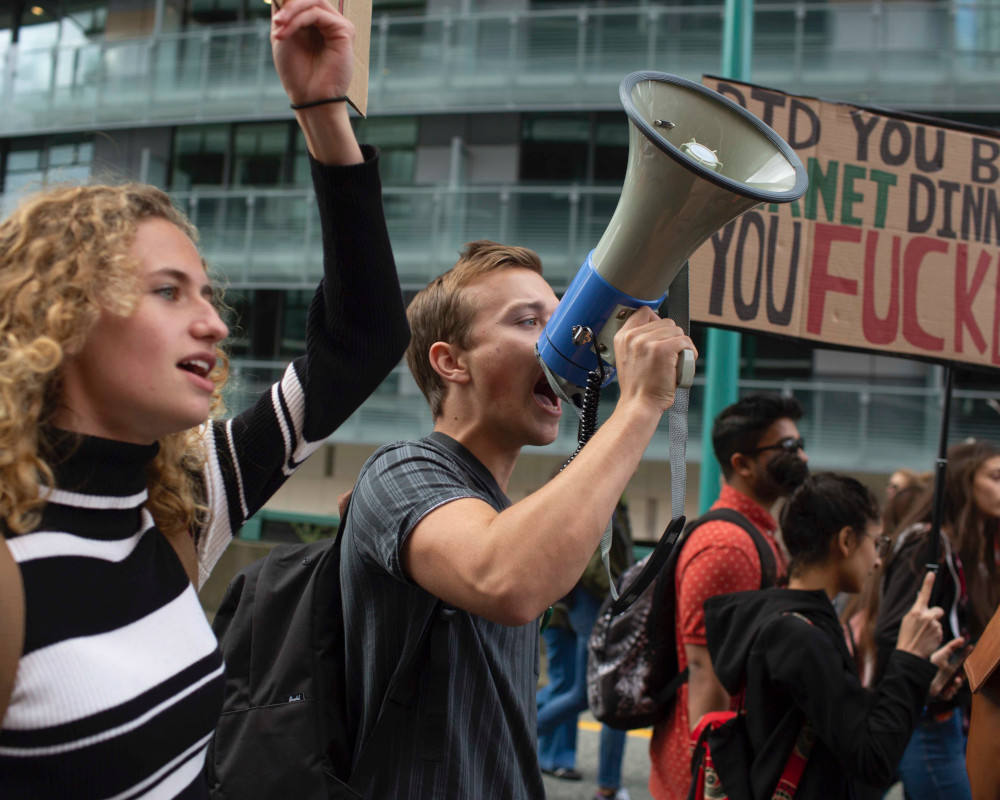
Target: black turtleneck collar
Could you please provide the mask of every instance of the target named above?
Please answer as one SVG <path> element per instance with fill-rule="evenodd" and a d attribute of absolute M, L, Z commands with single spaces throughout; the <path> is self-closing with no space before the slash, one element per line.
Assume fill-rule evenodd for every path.
<path fill-rule="evenodd" d="M 43 434 L 48 442 L 43 456 L 55 473 L 56 488 L 70 492 L 117 497 L 128 497 L 147 491 L 146 468 L 159 452 L 159 444 L 139 445 L 66 431 L 50 427 L 45 429 Z"/>

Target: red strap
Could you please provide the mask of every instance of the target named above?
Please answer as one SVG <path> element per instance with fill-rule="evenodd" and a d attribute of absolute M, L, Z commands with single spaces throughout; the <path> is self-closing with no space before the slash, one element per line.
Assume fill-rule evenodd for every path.
<path fill-rule="evenodd" d="M 795 794 L 808 760 L 815 738 L 814 732 L 808 722 L 804 722 L 776 787 L 772 800 L 790 800 Z"/>
<path fill-rule="evenodd" d="M 717 727 L 736 716 L 736 712 L 730 711 L 715 711 L 704 714 L 699 720 L 696 726 L 691 732 L 690 736 L 693 744 L 697 742 L 706 727 L 710 726 Z"/>

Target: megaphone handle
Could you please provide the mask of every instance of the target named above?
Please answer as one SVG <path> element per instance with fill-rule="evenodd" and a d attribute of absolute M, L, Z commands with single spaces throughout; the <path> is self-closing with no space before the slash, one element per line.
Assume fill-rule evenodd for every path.
<path fill-rule="evenodd" d="M 679 354 L 676 368 L 677 388 L 692 388 L 695 372 L 695 355 L 693 351 L 689 349 L 684 349 Z"/>

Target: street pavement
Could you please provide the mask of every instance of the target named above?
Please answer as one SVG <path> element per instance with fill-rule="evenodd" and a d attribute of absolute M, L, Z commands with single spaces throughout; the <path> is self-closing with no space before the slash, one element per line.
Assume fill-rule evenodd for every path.
<path fill-rule="evenodd" d="M 592 800 L 596 789 L 596 776 L 598 760 L 599 724 L 588 714 L 582 714 L 578 725 L 576 770 L 583 775 L 583 781 L 569 781 L 557 779 L 547 775 L 543 776 L 548 800 Z M 650 730 L 644 729 L 629 732 L 627 737 L 623 765 L 623 784 L 633 800 L 653 800 L 647 788 L 649 773 L 649 758 L 648 753 Z"/>

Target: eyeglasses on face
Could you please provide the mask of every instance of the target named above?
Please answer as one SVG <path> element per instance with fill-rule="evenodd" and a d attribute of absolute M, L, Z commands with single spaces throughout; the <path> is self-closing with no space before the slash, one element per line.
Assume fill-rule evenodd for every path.
<path fill-rule="evenodd" d="M 885 558 L 889 553 L 892 542 L 888 536 L 882 535 L 877 536 L 864 532 L 863 536 L 872 538 L 875 541 L 876 551 L 879 558 Z"/>
<path fill-rule="evenodd" d="M 774 444 L 755 448 L 747 452 L 746 455 L 755 455 L 761 452 L 772 450 L 783 450 L 790 453 L 796 453 L 801 449 L 805 449 L 805 442 L 803 437 L 795 438 L 787 437 Z"/>

